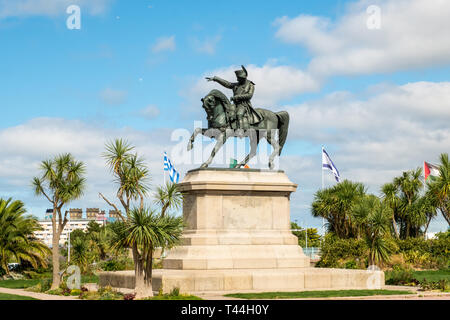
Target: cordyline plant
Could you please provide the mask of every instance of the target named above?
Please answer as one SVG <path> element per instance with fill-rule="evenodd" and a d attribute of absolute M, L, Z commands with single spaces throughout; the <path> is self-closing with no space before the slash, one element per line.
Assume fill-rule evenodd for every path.
<path fill-rule="evenodd" d="M 42 173 L 40 177 L 33 178 L 32 183 L 36 195 L 44 195 L 47 200 L 52 204 L 53 211 L 52 218 L 52 249 L 53 279 L 51 289 L 56 289 L 60 286 L 59 263 L 59 245 L 60 237 L 68 221 L 68 210 L 62 215 L 61 211 L 64 205 L 81 197 L 86 185 L 86 180 L 83 176 L 85 172 L 84 162 L 76 161 L 70 153 L 66 153 L 49 160 L 42 161 L 40 168 Z"/>
<path fill-rule="evenodd" d="M 24 203 L 18 199 L 14 201 L 10 198 L 7 200 L 0 198 L 0 274 L 2 270 L 7 274 L 11 273 L 8 267 L 8 263 L 13 258 L 18 262 L 28 261 L 35 269 L 40 266 L 47 267 L 46 256 L 50 254 L 50 250 L 45 244 L 41 242 L 33 235 L 35 231 L 43 230 L 36 219 L 30 215 L 25 215 L 26 211 Z"/>
<path fill-rule="evenodd" d="M 152 261 L 154 249 L 158 247 L 171 247 L 179 241 L 183 227 L 182 218 L 176 218 L 166 214 L 167 209 L 179 206 L 179 196 L 175 187 L 163 188 L 158 202 L 161 206 L 162 211 L 158 214 L 144 206 L 144 199 L 148 195 L 150 178 L 148 170 L 143 160 L 136 153 L 132 153 L 133 147 L 127 142 L 121 139 L 106 144 L 106 151 L 103 155 L 113 175 L 118 186 L 116 196 L 122 206 L 124 213 L 120 211 L 116 205 L 101 193 L 98 194 L 118 213 L 120 220 L 111 225 L 114 235 L 112 241 L 113 247 L 118 250 L 122 248 L 131 248 L 135 267 L 135 288 L 136 298 L 141 298 L 153 295 L 152 284 Z M 139 204 L 132 207 L 133 203 Z"/>

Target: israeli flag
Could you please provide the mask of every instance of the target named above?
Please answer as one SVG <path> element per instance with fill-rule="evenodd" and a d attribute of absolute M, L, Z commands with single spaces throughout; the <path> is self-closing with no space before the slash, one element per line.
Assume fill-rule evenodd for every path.
<path fill-rule="evenodd" d="M 322 169 L 328 169 L 332 171 L 334 175 L 337 182 L 340 182 L 340 175 L 338 170 L 327 153 L 323 147 L 322 150 Z"/>
<path fill-rule="evenodd" d="M 164 152 L 164 171 L 168 171 L 169 173 L 170 181 L 171 179 L 172 183 L 178 183 L 179 181 L 179 174 L 175 169 L 170 160 L 167 156 L 167 154 L 168 153 Z"/>

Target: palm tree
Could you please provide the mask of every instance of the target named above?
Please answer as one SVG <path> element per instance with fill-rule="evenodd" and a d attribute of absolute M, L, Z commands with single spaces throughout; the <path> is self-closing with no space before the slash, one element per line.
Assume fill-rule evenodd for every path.
<path fill-rule="evenodd" d="M 85 272 L 88 268 L 90 260 L 89 243 L 87 239 L 80 237 L 77 238 L 73 240 L 75 241 L 71 241 L 72 251 L 71 262 L 80 267 L 81 271 L 81 272 Z"/>
<path fill-rule="evenodd" d="M 164 216 L 166 212 L 171 209 L 179 209 L 182 204 L 182 194 L 178 191 L 177 184 L 166 182 L 165 186 L 161 186 L 157 188 L 154 195 L 155 199 L 155 203 L 161 207 L 161 215 Z"/>
<path fill-rule="evenodd" d="M 312 214 L 316 217 L 323 217 L 328 221 L 329 231 L 334 232 L 339 238 L 359 237 L 360 233 L 354 221 L 354 217 L 352 215 L 352 207 L 364 196 L 366 191 L 364 185 L 360 183 L 355 183 L 348 180 L 345 180 L 333 187 L 316 192 L 314 201 L 312 205 Z"/>
<path fill-rule="evenodd" d="M 124 248 L 133 248 L 133 257 L 135 264 L 135 292 L 137 298 L 153 296 L 152 281 L 152 260 L 155 247 L 170 248 L 179 243 L 182 232 L 183 224 L 182 218 L 169 215 L 156 214 L 155 212 L 147 208 L 134 208 L 128 212 L 128 218 L 124 221 L 119 221 L 112 224 L 113 236 L 111 240 L 112 248 L 118 251 Z"/>
<path fill-rule="evenodd" d="M 100 260 L 105 260 L 107 257 L 109 250 L 109 240 L 111 237 L 111 233 L 110 229 L 105 226 L 99 229 L 99 231 L 92 232 L 87 234 L 87 237 L 91 244 L 91 247 L 95 249 L 96 257 Z"/>
<path fill-rule="evenodd" d="M 392 210 L 392 217 L 391 215 L 392 226 L 395 236 L 399 240 L 400 236 L 398 229 L 398 223 L 399 215 L 398 213 L 400 200 L 397 194 L 398 191 L 396 186 L 392 183 L 388 183 L 383 185 L 381 190 L 383 197 L 385 203 L 389 205 Z"/>
<path fill-rule="evenodd" d="M 42 172 L 41 177 L 35 177 L 32 182 L 33 187 L 36 195 L 44 195 L 47 200 L 51 203 L 53 208 L 52 223 L 52 248 L 53 276 L 52 289 L 56 289 L 60 286 L 59 265 L 59 243 L 60 237 L 68 221 L 67 217 L 68 211 L 65 212 L 64 217 L 61 213 L 62 207 L 72 201 L 81 197 L 84 191 L 86 185 L 84 175 L 85 171 L 85 167 L 83 163 L 75 160 L 72 155 L 67 153 L 57 156 L 53 159 L 42 161 L 40 168 Z"/>
<path fill-rule="evenodd" d="M 11 198 L 7 200 L 0 199 L 0 268 L 9 274 L 8 262 L 13 258 L 20 263 L 22 261 L 27 261 L 35 268 L 42 266 L 47 267 L 46 256 L 50 254 L 50 250 L 46 245 L 39 241 L 34 236 L 34 232 L 38 231 L 42 229 L 36 219 L 30 216 L 25 216 L 26 211 L 23 202 L 17 200 L 13 202 Z"/>
<path fill-rule="evenodd" d="M 421 179 L 422 173 L 422 168 L 416 168 L 418 169 L 403 172 L 402 176 L 394 178 L 393 183 L 400 194 L 400 209 L 399 213 L 402 220 L 400 234 L 401 232 L 401 238 L 407 238 L 416 235 L 421 226 L 420 222 L 424 222 L 423 217 L 419 216 L 420 212 L 416 208 L 417 204 L 415 202 L 420 199 L 419 194 L 423 187 L 423 183 Z"/>
<path fill-rule="evenodd" d="M 181 233 L 181 218 L 173 218 L 167 215 L 167 210 L 171 208 L 179 208 L 181 201 L 181 197 L 175 185 L 167 185 L 157 191 L 160 195 L 159 202 L 162 206 L 161 211 L 157 219 L 153 211 L 144 208 L 144 199 L 148 195 L 150 175 L 143 159 L 130 152 L 135 148 L 126 141 L 121 139 L 106 144 L 106 151 L 103 155 L 113 175 L 118 186 L 116 195 L 126 214 L 122 215 L 115 204 L 100 193 L 99 194 L 104 200 L 118 212 L 121 219 L 112 229 L 115 235 L 112 242 L 115 248 L 131 248 L 135 268 L 136 292 L 138 296 L 151 295 L 151 267 L 154 248 L 159 247 L 163 248 L 172 246 Z M 133 200 L 139 202 L 138 208 L 131 209 Z"/>
<path fill-rule="evenodd" d="M 379 198 L 373 195 L 368 195 L 361 199 L 361 201 L 354 206 L 352 211 L 357 220 L 358 224 L 365 234 L 365 239 L 369 247 L 369 265 L 379 265 L 388 260 L 390 252 L 389 248 L 386 244 L 384 237 L 388 234 L 392 213 L 392 209 L 386 202 L 382 202 Z"/>
<path fill-rule="evenodd" d="M 144 163 L 144 160 L 131 152 L 134 148 L 126 141 L 121 139 L 117 139 L 113 142 L 106 143 L 106 151 L 102 155 L 106 161 L 115 179 L 115 181 L 118 185 L 118 189 L 116 195 L 125 211 L 125 217 L 115 204 L 109 200 L 101 193 L 99 194 L 109 205 L 115 209 L 122 221 L 125 221 L 130 211 L 131 202 L 138 200 L 140 201 L 140 208 L 143 209 L 144 205 L 144 199 L 149 189 L 148 183 L 150 179 L 149 171 Z"/>
<path fill-rule="evenodd" d="M 427 184 L 428 188 L 428 193 L 433 204 L 439 209 L 449 225 L 450 225 L 450 163 L 448 155 L 443 153 L 440 156 L 439 177 L 431 178 Z"/>

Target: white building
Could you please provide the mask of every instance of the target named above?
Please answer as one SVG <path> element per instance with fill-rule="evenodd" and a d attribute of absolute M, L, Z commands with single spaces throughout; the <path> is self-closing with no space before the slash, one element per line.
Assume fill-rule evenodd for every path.
<path fill-rule="evenodd" d="M 76 219 L 68 221 L 61 235 L 59 243 L 60 246 L 64 246 L 67 241 L 68 241 L 68 237 L 69 233 L 77 229 L 82 229 L 80 230 L 87 231 L 87 226 L 90 221 L 95 221 L 102 226 L 105 222 L 104 221 L 88 219 Z M 50 247 L 52 246 L 52 234 L 53 236 L 52 227 L 52 221 L 47 219 L 45 220 L 40 220 L 39 223 L 44 229 L 35 233 L 36 238 L 40 240 Z"/>

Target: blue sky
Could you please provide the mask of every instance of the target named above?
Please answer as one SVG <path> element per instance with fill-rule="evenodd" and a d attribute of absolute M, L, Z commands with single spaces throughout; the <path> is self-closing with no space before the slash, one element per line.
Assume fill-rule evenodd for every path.
<path fill-rule="evenodd" d="M 275 111 L 288 110 L 291 115 L 290 136 L 281 160 L 281 167 L 300 188 L 292 200 L 292 218 L 318 228 L 322 222 L 310 216 L 309 207 L 314 193 L 321 185 L 320 146 L 324 143 L 345 178 L 365 183 L 371 192 L 378 193 L 380 186 L 405 170 L 416 168 L 425 161 L 436 162 L 440 153 L 450 150 L 449 109 L 450 40 L 443 36 L 450 28 L 446 14 L 450 9 L 448 4 L 432 5 L 424 0 L 336 1 L 257 1 L 132 1 L 0 0 L 0 103 L 1 107 L 0 138 L 8 155 L 0 164 L 0 196 L 23 198 L 33 215 L 42 216 L 47 204 L 30 193 L 29 182 L 36 173 L 39 161 L 58 152 L 70 151 L 91 166 L 90 189 L 85 197 L 72 205 L 80 207 L 107 207 L 95 196 L 98 191 L 113 190 L 100 155 L 104 141 L 119 136 L 128 137 L 149 160 L 154 186 L 161 182 L 160 155 L 163 150 L 170 150 L 176 143 L 169 138 L 178 127 L 192 132 L 194 120 L 205 120 L 199 100 L 210 88 L 202 78 L 206 75 L 233 76 L 232 71 L 241 64 L 248 66 L 250 79 L 256 82 L 255 106 L 263 106 Z M 364 22 L 369 17 L 365 9 L 373 3 L 381 8 L 381 29 L 369 31 Z M 69 30 L 65 24 L 69 15 L 64 11 L 72 3 L 81 7 L 81 30 Z M 431 231 L 445 230 L 447 224 L 439 217 L 432 225 Z M 182 174 L 201 163 L 187 165 L 179 163 Z M 333 176 L 326 176 L 327 185 L 333 185 Z"/>

